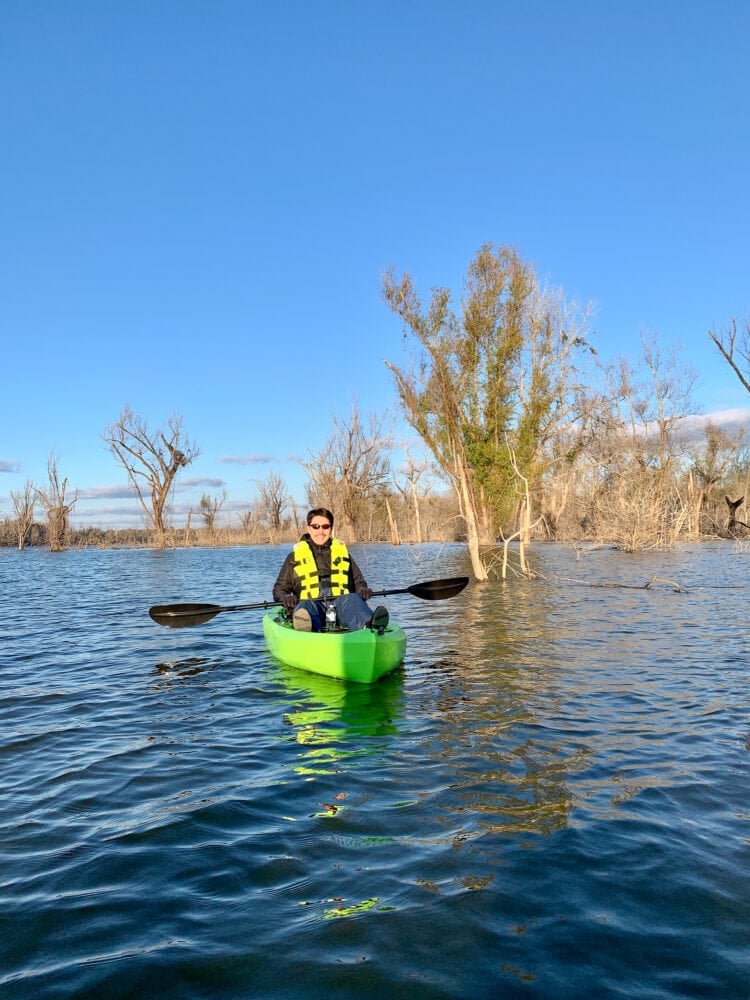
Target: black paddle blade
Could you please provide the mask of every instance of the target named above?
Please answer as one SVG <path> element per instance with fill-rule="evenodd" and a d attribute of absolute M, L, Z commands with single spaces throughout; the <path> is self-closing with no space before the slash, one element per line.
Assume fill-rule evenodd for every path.
<path fill-rule="evenodd" d="M 470 577 L 456 577 L 446 579 L 426 582 L 413 585 L 406 589 L 410 594 L 425 600 L 439 600 L 451 598 L 459 594 L 467 585 Z"/>
<path fill-rule="evenodd" d="M 179 604 L 153 606 L 149 610 L 150 618 L 160 625 L 175 628 L 190 627 L 205 623 L 213 618 L 223 610 L 221 606 L 202 603 L 185 603 Z"/>

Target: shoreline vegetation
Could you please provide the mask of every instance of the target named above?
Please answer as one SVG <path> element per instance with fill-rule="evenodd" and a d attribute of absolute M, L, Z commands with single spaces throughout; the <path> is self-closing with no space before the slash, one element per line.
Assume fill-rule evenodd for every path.
<path fill-rule="evenodd" d="M 306 471 L 305 498 L 309 507 L 324 506 L 336 513 L 336 534 L 347 542 L 465 542 L 475 580 L 507 575 L 509 546 L 517 548 L 518 572 L 529 575 L 524 548 L 539 540 L 607 545 L 628 552 L 669 548 L 674 542 L 743 538 L 750 530 L 741 509 L 750 490 L 750 455 L 741 426 L 731 431 L 700 417 L 692 395 L 698 375 L 681 363 L 677 344 L 663 351 L 655 334 L 641 337 L 641 358 L 603 363 L 594 347 L 590 306 L 581 306 L 539 282 L 534 268 L 511 247 L 485 244 L 469 264 L 460 305 L 449 288 L 434 288 L 424 302 L 410 273 L 383 275 L 383 300 L 402 325 L 409 360 L 401 367 L 388 360 L 401 415 L 416 436 L 410 444 L 393 441 L 393 419 L 387 412 L 363 417 L 354 401 L 348 418 L 333 414 L 330 438 L 299 465 Z M 204 493 L 197 503 L 177 509 L 174 500 L 180 477 L 201 453 L 176 413 L 154 431 L 127 404 L 101 436 L 122 472 L 143 519 L 143 530 L 70 526 L 77 495 L 59 473 L 55 452 L 49 454 L 47 485 L 27 481 L 23 490 L 10 493 L 15 517 L 0 521 L 0 545 L 47 545 L 52 552 L 69 547 L 248 545 L 294 541 L 304 532 L 304 520 L 282 476 L 273 472 L 256 483 L 257 498 L 238 514 L 224 512 L 228 493 Z M 750 321 L 741 328 L 734 319 L 727 328 L 707 334 L 744 387 L 750 390 Z M 37 522 L 36 509 L 44 510 L 46 523 Z M 406 459 L 396 468 L 396 447 Z"/>
<path fill-rule="evenodd" d="M 631 552 L 668 548 L 680 542 L 750 541 L 750 526 L 738 517 L 745 495 L 733 501 L 710 490 L 701 500 L 701 509 L 690 517 L 689 490 L 683 498 L 677 487 L 671 494 L 670 516 L 654 516 L 654 505 L 621 505 L 618 513 L 606 518 L 591 517 L 592 503 L 570 510 L 556 521 L 554 531 L 543 517 L 534 524 L 525 539 L 518 530 L 482 543 L 484 562 L 492 569 L 498 552 L 511 546 L 523 553 L 524 547 L 544 542 L 605 547 Z M 148 527 L 103 528 L 95 526 L 66 526 L 63 538 L 51 545 L 48 525 L 36 519 L 24 529 L 18 518 L 0 518 L 0 548 L 86 549 L 225 547 L 292 544 L 304 533 L 304 519 L 297 516 L 296 509 L 293 517 L 280 518 L 276 525 L 258 509 L 253 517 L 239 517 L 239 524 L 194 524 L 189 517 L 183 525 L 167 525 L 162 536 Z M 416 514 L 413 504 L 405 505 L 402 498 L 389 497 L 385 503 L 373 504 L 367 517 L 347 539 L 352 544 L 467 544 L 457 504 L 449 494 L 421 498 Z"/>

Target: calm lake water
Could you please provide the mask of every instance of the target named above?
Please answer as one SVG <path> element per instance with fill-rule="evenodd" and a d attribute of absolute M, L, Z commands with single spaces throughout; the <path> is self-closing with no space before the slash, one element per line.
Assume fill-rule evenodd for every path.
<path fill-rule="evenodd" d="M 394 595 L 385 602 L 410 636 L 404 668 L 374 687 L 347 686 L 285 668 L 265 652 L 259 611 L 225 614 L 198 628 L 168 631 L 150 622 L 147 607 L 175 601 L 252 602 L 266 599 L 288 546 L 217 550 L 48 552 L 0 550 L 3 611 L 0 621 L 0 997 L 11 998 L 77 997 L 258 998 L 749 997 L 750 993 L 750 731 L 748 681 L 750 551 L 725 543 L 636 556 L 541 545 L 531 555 L 541 579 L 471 586 L 445 603 Z M 354 549 L 370 585 L 384 590 L 469 571 L 461 546 L 370 547 Z"/>

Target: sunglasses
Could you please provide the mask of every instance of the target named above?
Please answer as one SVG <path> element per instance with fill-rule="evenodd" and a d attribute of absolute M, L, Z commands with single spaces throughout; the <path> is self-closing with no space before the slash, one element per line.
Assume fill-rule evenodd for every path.
<path fill-rule="evenodd" d="M 331 523 L 320 523 L 318 524 L 310 524 L 309 527 L 314 530 L 331 530 Z"/>

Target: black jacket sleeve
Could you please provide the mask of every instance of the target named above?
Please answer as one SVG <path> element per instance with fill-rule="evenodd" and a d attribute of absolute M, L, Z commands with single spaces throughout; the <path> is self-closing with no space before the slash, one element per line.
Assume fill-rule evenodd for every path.
<path fill-rule="evenodd" d="M 351 591 L 357 593 L 368 586 L 366 581 L 360 569 L 354 559 L 350 555 L 350 568 L 349 572 L 350 586 Z"/>
<path fill-rule="evenodd" d="M 293 570 L 294 562 L 294 552 L 292 551 L 285 559 L 273 588 L 272 594 L 275 601 L 280 601 L 284 595 L 291 594 L 295 594 L 298 598 L 301 590 L 300 580 Z"/>

